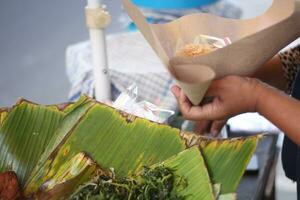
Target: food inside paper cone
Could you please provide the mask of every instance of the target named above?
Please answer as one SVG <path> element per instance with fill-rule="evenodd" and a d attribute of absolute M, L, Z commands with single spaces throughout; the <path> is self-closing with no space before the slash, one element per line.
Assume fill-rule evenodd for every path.
<path fill-rule="evenodd" d="M 215 72 L 209 66 L 199 65 L 179 65 L 175 66 L 171 66 L 173 74 L 181 88 L 184 90 L 189 99 L 194 105 L 198 105 L 204 97 L 205 93 L 215 76 Z M 178 40 L 175 53 L 176 57 L 182 57 L 191 58 L 210 53 L 216 50 L 224 47 L 232 43 L 228 37 L 223 39 L 205 35 L 200 35 L 195 38 L 193 43 L 188 44 L 184 44 L 183 40 Z"/>
<path fill-rule="evenodd" d="M 195 57 L 201 55 L 207 54 L 220 48 L 222 48 L 230 44 L 231 44 L 231 42 L 229 38 L 225 38 L 223 39 L 205 35 L 200 35 L 195 38 L 194 43 L 183 45 L 184 42 L 181 40 L 179 40 L 177 45 L 176 52 L 176 56 L 181 57 Z"/>

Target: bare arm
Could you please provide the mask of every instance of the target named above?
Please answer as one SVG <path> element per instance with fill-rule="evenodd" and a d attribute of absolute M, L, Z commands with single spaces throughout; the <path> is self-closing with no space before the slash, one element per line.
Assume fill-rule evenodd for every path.
<path fill-rule="evenodd" d="M 284 75 L 283 65 L 278 55 L 277 55 L 274 57 L 263 66 L 256 71 L 256 72 L 252 77 L 256 78 L 280 90 L 285 91 L 287 88 L 287 81 Z"/>
<path fill-rule="evenodd" d="M 279 128 L 292 140 L 297 144 L 300 145 L 300 101 L 297 100 L 278 91 L 273 88 L 268 87 L 264 86 L 259 89 L 263 91 L 258 92 L 259 95 L 256 110 L 258 112 L 265 117 Z"/>
<path fill-rule="evenodd" d="M 236 76 L 229 76 L 213 82 L 207 93 L 208 96 L 215 96 L 213 102 L 202 106 L 193 106 L 180 88 L 176 86 L 172 87 L 173 94 L 177 97 L 180 108 L 184 117 L 191 120 L 222 120 L 242 113 L 251 112 L 258 112 L 268 119 L 278 127 L 293 140 L 296 144 L 300 145 L 300 102 L 278 90 L 263 83 L 255 79 Z"/>

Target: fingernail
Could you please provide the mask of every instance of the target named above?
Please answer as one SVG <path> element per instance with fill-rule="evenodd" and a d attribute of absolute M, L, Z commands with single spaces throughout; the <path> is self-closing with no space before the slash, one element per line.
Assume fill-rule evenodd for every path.
<path fill-rule="evenodd" d="M 173 90 L 172 93 L 177 99 L 177 96 Z"/>
<path fill-rule="evenodd" d="M 172 89 L 173 96 L 174 95 L 177 99 L 179 96 L 178 90 L 177 92 L 175 89 L 174 89 Z"/>

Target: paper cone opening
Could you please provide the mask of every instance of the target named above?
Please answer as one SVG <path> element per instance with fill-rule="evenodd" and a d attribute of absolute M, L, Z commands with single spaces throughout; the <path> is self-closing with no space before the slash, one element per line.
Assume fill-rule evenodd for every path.
<path fill-rule="evenodd" d="M 250 75 L 270 59 L 284 47 L 299 37 L 298 20 L 298 4 L 295 5 L 295 0 L 273 0 L 273 5 L 262 15 L 251 19 L 241 20 L 224 18 L 205 13 L 198 13 L 184 16 L 165 24 L 152 24 L 147 22 L 146 18 L 140 10 L 128 0 L 123 0 L 124 6 L 130 16 L 155 52 L 160 58 L 163 64 L 168 67 L 170 62 L 173 65 L 185 64 L 204 65 L 212 67 L 218 78 L 228 75 Z M 193 43 L 198 35 L 205 35 L 220 38 L 230 38 L 232 44 L 209 53 L 190 58 L 176 56 L 176 52 L 180 46 Z"/>
<path fill-rule="evenodd" d="M 199 105 L 203 98 L 212 81 L 215 77 L 215 73 L 210 67 L 202 65 L 174 65 L 176 66 L 171 66 L 170 68 L 172 75 L 176 78 L 179 85 L 183 90 L 193 105 Z"/>

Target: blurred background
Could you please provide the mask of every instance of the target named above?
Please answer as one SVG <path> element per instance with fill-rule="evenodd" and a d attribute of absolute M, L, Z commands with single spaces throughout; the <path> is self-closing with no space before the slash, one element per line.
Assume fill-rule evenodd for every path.
<path fill-rule="evenodd" d="M 65 54 L 67 46 L 88 39 L 88 31 L 85 25 L 84 8 L 87 2 L 83 0 L 53 0 L 49 1 L 41 0 L 0 0 L 0 106 L 10 106 L 16 102 L 19 97 L 23 97 L 30 100 L 44 104 L 50 104 L 64 102 L 68 100 L 68 95 L 71 87 L 66 74 Z M 230 0 L 231 4 L 240 9 L 239 17 L 244 19 L 254 17 L 260 15 L 266 11 L 273 1 L 269 0 Z M 116 33 L 124 31 L 124 11 L 122 13 L 121 0 L 104 0 L 112 17 L 112 23 L 107 30 L 108 34 Z M 280 159 L 279 158 L 278 173 L 276 181 L 278 199 L 290 200 L 296 199 L 296 186 L 283 175 Z"/>

